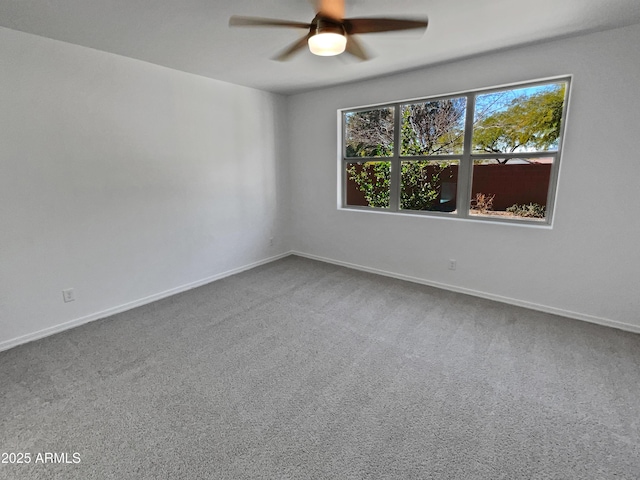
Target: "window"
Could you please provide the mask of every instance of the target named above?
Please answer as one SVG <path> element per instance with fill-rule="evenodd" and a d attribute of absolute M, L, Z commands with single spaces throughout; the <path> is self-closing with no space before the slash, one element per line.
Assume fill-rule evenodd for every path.
<path fill-rule="evenodd" d="M 342 111 L 342 207 L 349 208 L 513 222 L 550 224 L 552 214 L 569 83 L 568 77 L 513 86 Z"/>

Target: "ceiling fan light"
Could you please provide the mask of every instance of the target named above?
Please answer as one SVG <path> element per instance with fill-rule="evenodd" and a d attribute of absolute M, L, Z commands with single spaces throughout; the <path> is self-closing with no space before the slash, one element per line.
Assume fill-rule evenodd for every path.
<path fill-rule="evenodd" d="M 308 45 L 311 53 L 321 56 L 333 56 L 338 55 L 344 52 L 346 48 L 347 38 L 343 35 L 339 33 L 327 32 L 322 32 L 311 36 L 308 40 Z"/>

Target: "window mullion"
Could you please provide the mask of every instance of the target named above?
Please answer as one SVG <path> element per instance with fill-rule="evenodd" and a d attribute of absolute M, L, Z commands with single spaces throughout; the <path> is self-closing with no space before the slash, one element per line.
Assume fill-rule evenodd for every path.
<path fill-rule="evenodd" d="M 400 185 L 401 177 L 400 173 L 401 167 L 400 161 L 401 135 L 401 109 L 400 104 L 393 105 L 394 111 L 394 120 L 393 155 L 390 160 L 391 164 L 390 189 L 390 204 L 389 206 L 391 211 L 399 211 L 400 207 Z"/>
<path fill-rule="evenodd" d="M 466 104 L 465 130 L 464 135 L 463 154 L 460 160 L 460 165 L 458 170 L 457 203 L 456 201 L 458 215 L 463 218 L 469 217 L 469 208 L 471 197 L 472 160 L 471 157 L 473 128 L 475 105 L 475 94 L 468 94 Z"/>

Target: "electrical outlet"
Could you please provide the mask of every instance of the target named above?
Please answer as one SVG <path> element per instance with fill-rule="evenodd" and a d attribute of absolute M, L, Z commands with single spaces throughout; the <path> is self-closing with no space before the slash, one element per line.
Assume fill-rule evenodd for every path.
<path fill-rule="evenodd" d="M 270 237 L 269 242 L 269 246 L 273 246 L 274 242 L 274 237 Z"/>
<path fill-rule="evenodd" d="M 457 264 L 456 260 L 454 259 L 450 259 L 449 262 L 449 270 L 456 270 Z"/>
<path fill-rule="evenodd" d="M 69 288 L 71 289 L 66 289 L 62 291 L 63 297 L 63 299 L 65 303 L 75 301 L 75 293 L 73 288 Z"/>

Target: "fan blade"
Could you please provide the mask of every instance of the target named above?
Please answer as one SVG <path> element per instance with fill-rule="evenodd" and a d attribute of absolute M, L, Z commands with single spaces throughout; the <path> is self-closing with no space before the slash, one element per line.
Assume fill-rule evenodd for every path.
<path fill-rule="evenodd" d="M 272 59 L 278 61 L 283 61 L 288 60 L 291 56 L 293 54 L 299 50 L 305 48 L 307 45 L 308 39 L 310 35 L 306 35 L 297 41 L 281 52 Z"/>
<path fill-rule="evenodd" d="M 319 15 L 323 17 L 328 17 L 333 19 L 340 20 L 344 18 L 345 10 L 345 4 L 344 0 L 317 0 L 316 6 L 317 4 L 316 10 Z"/>
<path fill-rule="evenodd" d="M 306 28 L 310 28 L 312 24 L 306 23 L 283 20 L 258 17 L 231 16 L 229 20 L 229 26 L 248 26 L 271 27 L 283 27 Z"/>
<path fill-rule="evenodd" d="M 372 33 L 403 30 L 414 29 L 425 29 L 428 24 L 428 20 L 413 20 L 384 18 L 354 18 L 350 19 L 345 19 L 343 23 L 347 34 L 357 34 Z"/>
<path fill-rule="evenodd" d="M 362 45 L 356 38 L 351 35 L 347 36 L 346 52 L 347 52 L 363 60 L 368 60 L 369 58 Z"/>

